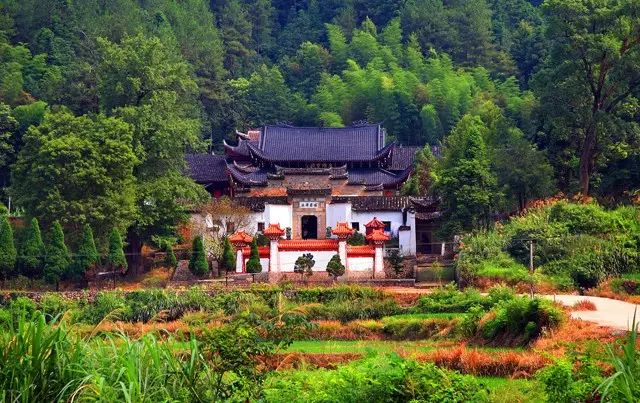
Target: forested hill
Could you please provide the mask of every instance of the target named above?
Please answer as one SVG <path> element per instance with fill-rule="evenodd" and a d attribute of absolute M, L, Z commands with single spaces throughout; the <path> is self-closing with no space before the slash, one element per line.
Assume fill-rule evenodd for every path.
<path fill-rule="evenodd" d="M 202 194 L 182 177 L 184 150 L 220 149 L 222 140 L 238 129 L 278 122 L 306 125 L 340 126 L 359 121 L 383 122 L 392 138 L 405 145 L 445 144 L 440 174 L 464 177 L 460 162 L 467 158 L 476 177 L 470 178 L 492 193 L 483 195 L 483 208 L 495 212 L 556 191 L 589 193 L 619 199 L 640 187 L 639 144 L 640 33 L 639 0 L 549 0 L 545 2 L 518 0 L 123 0 L 0 0 L 0 163 L 3 185 L 12 187 L 15 202 L 32 216 L 51 217 L 64 215 L 126 228 L 132 221 L 139 236 L 163 232 L 181 210 L 170 200 L 197 198 Z M 430 156 L 424 152 L 419 159 L 422 166 L 405 191 L 417 193 L 426 191 L 433 179 Z M 97 196 L 91 204 L 76 202 L 84 196 L 73 192 L 97 184 Z M 63 160 L 63 168 L 51 169 Z"/>

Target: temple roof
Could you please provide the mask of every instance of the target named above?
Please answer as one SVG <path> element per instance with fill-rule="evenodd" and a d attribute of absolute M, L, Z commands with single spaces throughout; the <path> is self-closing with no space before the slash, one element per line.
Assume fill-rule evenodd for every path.
<path fill-rule="evenodd" d="M 368 124 L 338 128 L 310 127 L 297 127 L 282 125 L 265 126 L 261 128 L 260 142 L 246 142 L 247 146 L 252 153 L 259 158 L 272 162 L 289 161 L 322 162 L 343 162 L 372 161 L 382 157 L 392 149 L 392 144 L 385 147 L 384 142 L 384 132 L 379 125 Z"/>
<path fill-rule="evenodd" d="M 215 182 L 228 182 L 227 172 L 226 174 L 227 165 L 224 156 L 207 154 L 186 154 L 185 158 L 189 175 L 195 182 L 203 184 Z"/>
<path fill-rule="evenodd" d="M 389 170 L 404 170 L 412 167 L 416 154 L 420 147 L 413 147 L 397 146 L 393 148 L 392 155 L 391 163 L 388 167 Z"/>
<path fill-rule="evenodd" d="M 411 173 L 411 166 L 403 171 L 398 173 L 394 173 L 380 168 L 354 168 L 348 170 L 348 184 L 361 184 L 367 186 L 383 185 L 384 186 L 391 186 L 399 184 L 405 181 Z"/>

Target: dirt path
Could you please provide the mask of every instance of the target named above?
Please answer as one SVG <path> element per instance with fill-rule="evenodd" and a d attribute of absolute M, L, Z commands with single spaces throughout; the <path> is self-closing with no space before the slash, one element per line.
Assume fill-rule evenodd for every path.
<path fill-rule="evenodd" d="M 628 330 L 632 324 L 635 310 L 639 307 L 637 305 L 622 301 L 606 298 L 589 296 L 567 295 L 544 295 L 545 298 L 551 299 L 568 306 L 572 306 L 577 302 L 587 300 L 593 302 L 598 310 L 594 311 L 575 311 L 571 313 L 571 317 L 596 323 L 599 325 L 608 327 L 619 330 Z M 640 309 L 636 318 L 636 322 L 640 321 Z"/>

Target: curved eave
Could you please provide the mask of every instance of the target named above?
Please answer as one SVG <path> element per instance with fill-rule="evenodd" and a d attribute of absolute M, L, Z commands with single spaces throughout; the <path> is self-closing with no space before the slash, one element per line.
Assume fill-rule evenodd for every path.
<path fill-rule="evenodd" d="M 233 146 L 229 144 L 223 138 L 223 145 L 225 150 L 225 154 L 232 156 L 248 157 L 249 155 L 241 149 L 239 145 L 237 146 Z"/>
<path fill-rule="evenodd" d="M 262 181 L 258 181 L 248 178 L 247 175 L 240 173 L 235 167 L 227 165 L 227 170 L 229 174 L 235 181 L 240 183 L 244 185 L 253 186 L 267 186 L 267 180 Z"/>

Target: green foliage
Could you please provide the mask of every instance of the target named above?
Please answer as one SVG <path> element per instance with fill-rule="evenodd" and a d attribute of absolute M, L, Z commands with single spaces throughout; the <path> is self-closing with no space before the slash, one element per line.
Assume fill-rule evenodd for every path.
<path fill-rule="evenodd" d="M 109 238 L 107 261 L 111 267 L 112 271 L 126 271 L 128 266 L 127 261 L 125 257 L 123 248 L 122 237 L 119 231 L 115 227 L 111 232 Z"/>
<path fill-rule="evenodd" d="M 565 403 L 594 400 L 597 396 L 596 389 L 602 381 L 601 370 L 589 355 L 575 356 L 566 359 L 561 359 L 539 371 L 536 376 L 544 385 L 548 400 L 561 403 Z"/>
<path fill-rule="evenodd" d="M 346 268 L 342 263 L 339 255 L 335 253 L 331 258 L 327 265 L 326 271 L 336 280 L 340 276 L 344 275 Z"/>
<path fill-rule="evenodd" d="M 73 263 L 74 269 L 73 278 L 81 277 L 86 272 L 94 267 L 99 262 L 99 257 L 94 240 L 92 228 L 86 223 L 83 229 L 81 241 L 77 251 L 74 257 L 74 261 Z"/>
<path fill-rule="evenodd" d="M 205 254 L 203 240 L 201 236 L 196 236 L 193 240 L 191 254 L 189 262 L 189 270 L 197 276 L 203 276 L 209 273 L 209 266 Z"/>
<path fill-rule="evenodd" d="M 0 275 L 3 279 L 13 275 L 15 270 L 17 253 L 14 241 L 13 232 L 7 216 L 3 214 L 0 218 Z"/>
<path fill-rule="evenodd" d="M 442 199 L 442 207 L 444 211 L 444 224 L 441 231 L 444 236 L 449 237 L 474 228 L 487 227 L 491 221 L 491 215 L 495 208 L 498 192 L 496 188 L 496 177 L 489 169 L 489 161 L 487 157 L 483 138 L 486 128 L 480 119 L 468 115 L 463 118 L 445 141 L 444 155 L 441 163 L 438 168 L 438 182 L 436 186 L 436 191 Z"/>
<path fill-rule="evenodd" d="M 482 321 L 479 330 L 482 337 L 494 343 L 501 345 L 524 345 L 535 339 L 545 330 L 550 330 L 557 327 L 563 319 L 561 310 L 553 306 L 551 302 L 537 298 L 531 299 L 524 297 L 513 298 L 512 297 L 497 304 L 489 314 L 487 319 Z"/>
<path fill-rule="evenodd" d="M 524 215 L 512 218 L 498 229 L 486 232 L 479 232 L 463 238 L 462 253 L 456 263 L 464 282 L 471 283 L 479 278 L 495 278 L 507 280 L 512 283 L 530 280 L 526 270 L 529 264 L 529 240 L 534 240 L 534 267 L 553 282 L 560 283 L 564 289 L 571 285 L 585 289 L 596 286 L 609 277 L 638 270 L 640 262 L 637 250 L 637 208 L 625 207 L 609 210 L 595 204 L 576 204 L 560 201 L 550 206 L 531 209 Z"/>
<path fill-rule="evenodd" d="M 55 284 L 57 288 L 60 281 L 65 275 L 71 263 L 63 232 L 62 227 L 58 221 L 54 221 L 50 233 L 46 246 L 46 254 L 44 260 L 44 279 L 51 284 Z"/>
<path fill-rule="evenodd" d="M 249 258 L 246 263 L 246 272 L 251 273 L 255 282 L 255 274 L 262 272 L 262 267 L 259 254 L 257 243 L 254 237 L 250 247 L 250 254 Z"/>
<path fill-rule="evenodd" d="M 320 402 L 331 401 L 350 402 L 373 401 L 413 401 L 436 402 L 446 401 L 451 402 L 481 401 L 485 393 L 474 378 L 439 368 L 430 363 L 422 364 L 393 355 L 388 356 L 380 355 L 341 366 L 334 370 L 298 370 L 279 373 L 277 377 L 270 377 L 265 384 L 265 400 L 272 402 Z"/>
<path fill-rule="evenodd" d="M 177 265 L 177 259 L 175 254 L 173 248 L 172 244 L 166 241 L 164 246 L 165 256 L 164 263 L 167 267 L 171 268 L 175 268 Z"/>
<path fill-rule="evenodd" d="M 43 122 L 37 127 L 31 126 L 24 137 L 24 145 L 13 168 L 13 180 L 12 189 L 17 203 L 25 208 L 29 216 L 38 218 L 47 225 L 58 219 L 76 240 L 81 236 L 82 224 L 87 223 L 97 230 L 98 239 L 106 239 L 112 227 L 123 229 L 130 225 L 134 216 L 134 185 L 133 168 L 137 161 L 132 144 L 132 131 L 129 125 L 120 120 L 102 115 L 77 117 L 63 109 L 57 112 L 46 114 Z"/>
<path fill-rule="evenodd" d="M 313 259 L 313 255 L 310 253 L 306 253 L 297 258 L 294 265 L 294 272 L 300 274 L 302 280 L 307 276 L 311 276 L 313 273 L 312 269 L 315 264 L 315 260 Z"/>
<path fill-rule="evenodd" d="M 396 275 L 400 275 L 404 268 L 404 257 L 400 249 L 393 249 L 388 253 L 387 258 L 391 267 Z"/>
<path fill-rule="evenodd" d="M 236 256 L 229 240 L 228 237 L 225 237 L 223 247 L 223 252 L 221 258 L 220 264 L 220 268 L 226 272 L 224 273 L 231 271 L 235 271 L 236 265 Z"/>
<path fill-rule="evenodd" d="M 634 314 L 631 326 L 624 341 L 619 348 L 620 352 L 617 352 L 615 346 L 610 345 L 606 346 L 608 362 L 613 368 L 613 373 L 598 386 L 598 390 L 602 395 L 603 400 L 608 398 L 614 401 L 637 401 L 640 396 L 640 382 L 638 378 L 640 374 L 640 356 L 637 349 L 638 333 L 638 323 L 636 320 L 637 309 Z"/>
<path fill-rule="evenodd" d="M 364 245 L 366 244 L 366 240 L 365 235 L 359 232 L 360 231 L 355 231 L 353 235 L 347 240 L 348 245 L 355 246 L 359 246 Z"/>
<path fill-rule="evenodd" d="M 43 265 L 45 254 L 45 246 L 41 236 L 41 233 L 38 221 L 35 217 L 31 219 L 22 243 L 20 250 L 20 256 L 19 260 L 20 270 L 23 275 L 34 278 L 42 277 L 43 273 Z"/>
<path fill-rule="evenodd" d="M 488 296 L 482 296 L 477 290 L 470 288 L 460 291 L 452 284 L 439 288 L 427 295 L 420 297 L 413 310 L 420 313 L 429 313 L 446 312 L 453 313 L 457 312 L 462 313 L 469 311 L 473 306 L 480 306 L 485 309 L 489 309 L 499 302 L 503 301 L 507 301 L 513 298 L 513 293 L 502 287 L 495 287 L 491 289 Z"/>

